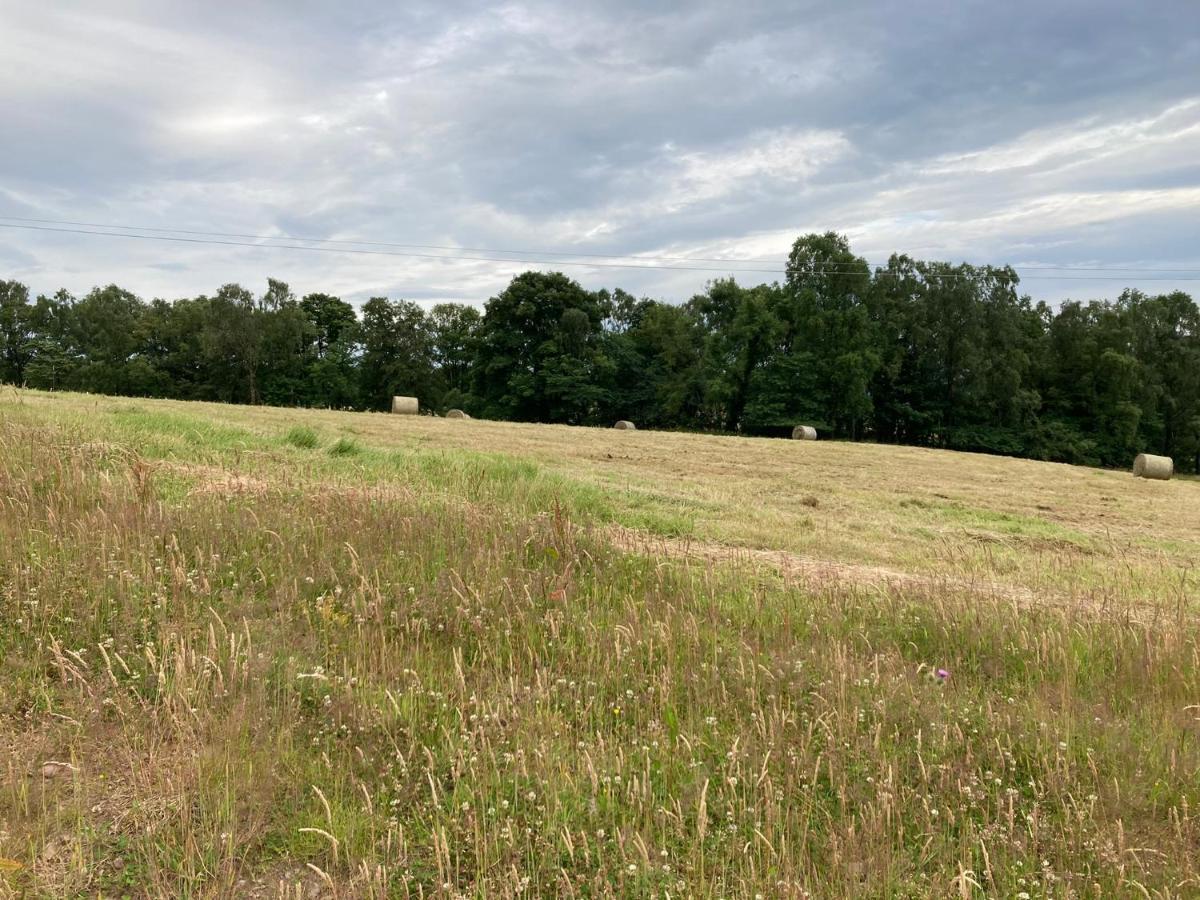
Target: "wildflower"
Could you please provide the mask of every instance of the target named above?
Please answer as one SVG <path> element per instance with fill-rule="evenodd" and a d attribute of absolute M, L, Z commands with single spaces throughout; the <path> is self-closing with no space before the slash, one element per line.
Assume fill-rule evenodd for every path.
<path fill-rule="evenodd" d="M 949 678 L 950 674 L 949 671 L 943 668 L 937 668 L 935 671 L 936 678 L 943 681 Z"/>

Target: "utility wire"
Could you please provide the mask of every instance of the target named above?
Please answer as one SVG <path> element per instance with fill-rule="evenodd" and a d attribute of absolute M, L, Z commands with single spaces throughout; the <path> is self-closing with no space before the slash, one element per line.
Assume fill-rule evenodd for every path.
<path fill-rule="evenodd" d="M 168 228 L 5 216 L 0 216 L 0 220 L 62 226 L 69 226 L 216 237 L 247 239 L 259 241 L 288 240 L 330 244 L 374 246 L 391 248 L 498 254 L 575 257 L 603 259 L 627 259 L 643 261 L 746 263 L 776 263 L 778 258 L 745 258 L 676 256 L 626 254 L 604 254 L 587 252 L 467 247 L 454 245 L 419 244 L 350 239 L 319 238 L 285 234 L 269 235 L 214 231 L 204 231 Z"/>
<path fill-rule="evenodd" d="M 748 257 L 744 258 L 592 253 L 588 252 L 467 247 L 452 245 L 415 244 L 352 239 L 318 238 L 286 234 L 268 235 L 218 231 L 207 231 L 145 226 L 6 216 L 0 216 L 3 221 L 126 231 L 136 231 L 261 241 L 301 241 L 309 243 L 372 246 L 404 249 L 435 250 L 462 253 L 476 253 L 620 260 L 634 260 L 640 263 L 657 262 L 712 262 L 738 265 L 756 263 L 777 263 L 777 258 Z M 1020 270 L 1055 271 L 1138 272 L 1200 274 L 1200 268 L 1059 265 L 1055 264 L 1030 263 L 1010 266 Z M 857 272 L 859 268 L 849 265 L 823 266 L 825 272 L 840 271 Z M 877 263 L 876 268 L 885 268 Z"/>
<path fill-rule="evenodd" d="M 373 246 L 403 249 L 434 250 L 456 252 L 537 256 L 553 256 L 618 260 L 634 260 L 638 262 L 713 262 L 729 264 L 776 263 L 777 258 L 749 257 L 745 258 L 617 254 L 603 254 L 590 252 L 466 247 L 462 246 L 403 243 L 352 239 L 318 238 L 286 234 L 270 235 L 217 231 L 207 231 L 145 226 L 6 216 L 0 216 L 0 220 L 24 223 L 174 234 L 223 238 L 246 239 L 257 241 L 280 241 L 287 240 L 327 244 Z M 1022 270 L 1173 273 L 1200 274 L 1200 268 L 1189 268 L 1067 265 L 1032 263 L 1011 266 Z M 851 273 L 859 270 L 852 266 L 826 266 L 825 271 L 845 270 Z"/>
<path fill-rule="evenodd" d="M 111 237 L 166 242 L 365 255 L 452 261 L 476 261 L 548 266 L 577 266 L 589 268 L 612 268 L 666 271 L 694 271 L 730 274 L 784 274 L 781 268 L 736 268 L 570 260 L 518 259 L 494 256 L 470 256 L 459 253 L 425 253 L 391 250 L 375 250 L 344 246 L 331 247 L 300 244 L 264 243 L 264 241 L 303 240 L 326 243 L 442 249 L 432 245 L 407 245 L 378 242 L 252 235 L 241 235 L 234 233 L 141 228 L 135 230 L 166 232 L 162 234 L 134 234 L 135 226 L 112 226 L 62 222 L 63 225 L 82 225 L 82 228 L 43 224 L 15 224 L 25 222 L 55 222 L 59 220 L 32 220 L 15 217 L 0 217 L 0 228 Z M 1200 281 L 1200 269 L 1141 269 L 1135 268 L 1022 266 L 1009 268 L 1037 271 L 1154 272 L 1196 273 L 1196 277 L 1137 277 L 1094 275 L 1025 275 L 1022 280 Z M 691 257 L 628 257 L 563 253 L 571 256 L 601 259 L 636 259 L 722 262 L 735 265 L 749 261 Z M 811 269 L 814 274 L 856 274 L 860 269 L 825 266 Z M 960 278 L 962 273 L 916 272 L 920 278 Z M 539 253 L 534 251 L 474 250 L 447 246 L 446 250 L 488 253 Z M 178 235 L 201 235 L 224 236 L 229 239 L 213 237 L 187 237 Z M 126 231 L 94 230 L 123 227 Z M 539 255 L 555 255 L 553 250 Z M 253 240 L 234 240 L 243 237 Z"/>
<path fill-rule="evenodd" d="M 455 261 L 477 261 L 554 266 L 573 266 L 680 271 L 730 272 L 725 268 L 682 266 L 660 266 L 625 263 L 570 261 L 553 261 L 453 254 L 434 254 L 341 247 L 329 247 L 294 244 L 271 244 L 248 241 L 162 235 L 141 234 L 37 225 L 10 224 L 0 221 L 0 227 L 5 228 L 171 242 L 248 247 L 263 249 L 296 250 L 314 252 L 339 253 Z M 737 272 L 782 274 L 783 270 L 779 268 L 765 269 L 738 269 Z"/>

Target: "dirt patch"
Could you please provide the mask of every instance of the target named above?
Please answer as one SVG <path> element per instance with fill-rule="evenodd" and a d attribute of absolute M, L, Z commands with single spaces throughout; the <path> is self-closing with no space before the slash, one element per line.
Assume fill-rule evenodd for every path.
<path fill-rule="evenodd" d="M 255 900 L 334 900 L 337 896 L 335 889 L 315 871 L 303 864 L 283 861 L 269 871 L 253 877 L 240 879 L 236 884 L 234 896 Z"/>
<path fill-rule="evenodd" d="M 1036 600 L 1038 595 L 1027 589 L 997 582 L 973 581 L 954 577 L 921 575 L 881 566 L 840 562 L 803 556 L 785 551 L 738 547 L 721 544 L 661 537 L 617 526 L 606 529 L 606 536 L 623 550 L 709 562 L 759 565 L 775 570 L 787 580 L 818 589 L 832 584 L 901 589 L 944 587 L 966 590 L 973 594 L 1030 602 Z"/>
<path fill-rule="evenodd" d="M 224 477 L 216 477 L 200 481 L 188 494 L 193 496 L 214 495 L 224 497 L 255 496 L 262 496 L 269 492 L 270 488 L 265 481 L 250 476 L 225 473 Z"/>
<path fill-rule="evenodd" d="M 971 598 L 1006 602 L 1024 606 L 1056 607 L 1111 615 L 1112 611 L 1097 602 L 1047 591 L 1037 591 L 1017 585 L 983 579 L 968 579 L 956 576 L 919 574 L 876 565 L 848 563 L 810 557 L 784 551 L 738 547 L 715 543 L 662 537 L 619 526 L 608 526 L 603 533 L 620 550 L 654 556 L 688 560 L 708 564 L 733 564 L 765 569 L 782 576 L 785 582 L 818 591 L 834 587 L 906 592 L 950 591 Z M 1163 619 L 1163 609 L 1149 604 L 1135 604 L 1127 600 L 1123 613 L 1140 623 Z"/>
<path fill-rule="evenodd" d="M 252 475 L 212 466 L 166 462 L 159 462 L 153 467 L 185 478 L 194 483 L 187 496 L 215 496 L 224 498 L 247 497 L 260 497 L 272 493 L 278 494 L 300 489 L 309 497 L 333 497 L 364 502 L 413 501 L 417 495 L 408 485 L 308 483 L 302 485 L 291 485 L 286 481 L 271 481 Z"/>
<path fill-rule="evenodd" d="M 234 473 L 220 467 L 197 464 L 189 464 L 170 461 L 157 461 L 151 465 L 152 470 L 167 472 L 195 483 L 188 492 L 189 496 L 219 496 L 224 497 L 247 496 L 262 496 L 269 492 L 271 486 L 264 480 L 250 475 Z"/>

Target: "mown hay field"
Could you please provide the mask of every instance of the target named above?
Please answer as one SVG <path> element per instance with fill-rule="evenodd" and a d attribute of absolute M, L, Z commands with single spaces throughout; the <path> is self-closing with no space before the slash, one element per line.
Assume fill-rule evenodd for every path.
<path fill-rule="evenodd" d="M 0 897 L 666 897 L 1195 896 L 1200 893 L 1200 573 L 1200 482 L 1148 482 L 1124 473 L 904 448 L 178 403 L 3 389 L 0 413 Z"/>

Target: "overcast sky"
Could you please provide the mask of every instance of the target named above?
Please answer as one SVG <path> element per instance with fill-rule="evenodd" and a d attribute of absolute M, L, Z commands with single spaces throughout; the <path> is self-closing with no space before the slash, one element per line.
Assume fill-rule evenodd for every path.
<path fill-rule="evenodd" d="M 458 255 L 509 256 L 480 250 L 529 250 L 532 261 L 573 253 L 645 256 L 644 265 L 690 265 L 660 258 L 760 259 L 757 263 L 692 262 L 689 270 L 562 266 L 587 287 L 615 286 L 677 302 L 726 270 L 781 269 L 792 239 L 805 231 L 837 229 L 874 264 L 899 250 L 918 257 L 1017 264 L 1026 290 L 1037 298 L 1113 296 L 1125 287 L 1200 290 L 1200 2 L 1051 1 L 799 3 L 794 0 L 731 3 L 553 2 L 506 4 L 383 2 L 122 3 L 0 0 L 0 216 L 219 232 L 473 248 Z M 145 297 L 195 295 L 234 280 L 261 291 L 268 276 L 285 279 L 299 294 L 322 289 L 356 301 L 379 294 L 416 300 L 486 300 L 527 264 L 376 255 L 443 251 L 356 245 L 372 255 L 149 241 L 0 228 L 0 278 L 18 278 L 42 293 L 115 282 Z M 1084 266 L 1129 268 L 1094 281 Z M 754 282 L 779 277 L 766 270 L 740 276 Z"/>

